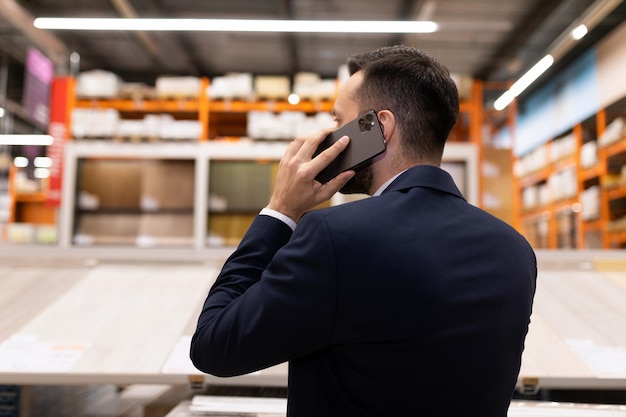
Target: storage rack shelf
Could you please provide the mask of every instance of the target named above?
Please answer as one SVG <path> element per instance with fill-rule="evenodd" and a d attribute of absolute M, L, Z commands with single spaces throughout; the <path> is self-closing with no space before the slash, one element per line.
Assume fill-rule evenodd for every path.
<path fill-rule="evenodd" d="M 626 97 L 616 102 L 558 136 L 518 159 L 518 164 L 534 160 L 537 166 L 532 170 L 519 174 L 516 179 L 522 203 L 516 210 L 517 224 L 521 224 L 521 230 L 536 248 L 626 248 L 626 167 L 626 136 L 624 132 L 609 144 L 603 143 L 601 139 L 606 133 L 608 126 L 620 118 L 626 117 Z M 573 189 L 572 195 L 564 199 L 542 200 L 533 196 L 541 194 L 541 187 L 548 187 L 542 191 L 555 193 L 554 187 L 550 188 L 551 178 L 570 169 L 575 171 L 574 183 L 568 182 L 564 185 Z M 554 148 L 563 137 L 569 137 L 574 145 L 570 154 L 558 159 L 552 157 Z M 582 148 L 590 145 L 593 150 L 593 160 L 583 163 L 583 159 L 589 158 L 590 153 Z M 571 218 L 569 222 L 559 221 L 565 214 Z M 565 234 L 573 237 L 566 241 L 558 238 Z M 524 192 L 527 197 L 524 202 Z"/>
<path fill-rule="evenodd" d="M 201 134 L 194 140 L 166 140 L 113 136 L 67 138 L 64 144 L 61 202 L 57 215 L 58 242 L 61 246 L 111 244 L 155 246 L 184 245 L 196 248 L 205 248 L 220 241 L 213 238 L 216 229 L 227 230 L 232 235 L 222 241 L 229 245 L 237 243 L 251 220 L 267 201 L 273 182 L 273 174 L 269 174 L 266 166 L 273 165 L 275 169 L 287 146 L 288 141 L 274 140 L 250 140 L 245 138 L 247 113 L 259 111 L 277 113 L 288 112 L 300 112 L 311 115 L 330 112 L 334 104 L 331 100 L 304 100 L 296 104 L 289 103 L 286 99 L 264 100 L 212 100 L 205 94 L 210 81 L 206 78 L 201 79 L 201 89 L 197 97 L 80 98 L 75 95 L 75 80 L 68 78 L 65 94 L 67 103 L 66 130 L 72 133 L 72 113 L 73 109 L 116 110 L 120 120 L 137 120 L 151 114 L 166 114 L 177 120 L 192 120 L 200 122 Z M 179 163 L 190 173 L 181 183 L 192 184 L 192 201 L 188 207 L 163 208 L 160 201 L 144 204 L 145 183 L 149 177 L 145 172 L 129 174 L 132 180 L 120 178 L 114 166 L 104 178 L 110 182 L 118 181 L 117 187 L 133 187 L 131 202 L 98 203 L 99 193 L 112 193 L 110 184 L 85 186 L 84 169 L 97 171 L 105 165 L 123 162 L 122 169 L 141 169 L 159 162 L 163 165 Z M 465 114 L 462 131 L 446 149 L 446 158 L 451 162 L 463 164 L 465 192 L 471 202 L 480 206 L 480 179 L 478 175 L 480 152 L 478 148 L 480 130 L 475 123 L 480 123 L 480 94 L 473 94 L 471 102 L 462 102 L 461 112 Z M 235 204 L 226 208 L 212 205 L 211 182 L 219 172 L 219 165 L 239 164 L 243 162 L 256 167 L 264 182 L 258 188 L 266 190 L 266 196 L 243 209 Z M 154 216 L 186 218 L 185 232 L 179 232 L 174 241 L 167 236 L 158 239 L 142 233 L 145 223 L 155 224 Z M 115 215 L 121 221 L 118 227 L 121 236 L 94 238 L 88 233 L 83 236 L 84 223 L 98 223 L 101 231 Z M 171 176 L 167 171 L 159 171 L 165 181 Z M 39 200 L 47 198 L 44 193 L 31 197 Z M 333 205 L 344 200 L 337 195 L 333 200 Z M 480 92 L 481 85 L 477 83 L 473 92 Z M 180 188 L 175 185 L 167 185 L 173 189 Z M 87 197 L 87 205 L 81 199 Z"/>
<path fill-rule="evenodd" d="M 222 100 L 218 101 L 211 101 L 209 104 L 209 112 L 233 112 L 266 111 L 278 112 L 289 111 L 301 111 L 306 113 L 327 112 L 331 112 L 334 103 L 330 101 L 303 101 L 296 104 L 292 104 L 285 100 L 273 101 L 259 101 Z"/>

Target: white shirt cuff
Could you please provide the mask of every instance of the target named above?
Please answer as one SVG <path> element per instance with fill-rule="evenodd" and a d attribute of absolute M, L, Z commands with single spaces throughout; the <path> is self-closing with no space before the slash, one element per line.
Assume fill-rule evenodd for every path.
<path fill-rule="evenodd" d="M 276 218 L 277 219 L 288 225 L 292 230 L 293 231 L 295 231 L 296 226 L 296 222 L 287 216 L 279 212 L 272 209 L 266 207 L 261 210 L 259 214 L 261 215 L 265 215 Z"/>

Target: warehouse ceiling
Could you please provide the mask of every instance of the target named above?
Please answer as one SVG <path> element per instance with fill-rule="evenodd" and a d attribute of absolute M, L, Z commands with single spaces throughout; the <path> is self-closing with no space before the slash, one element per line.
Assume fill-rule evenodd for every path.
<path fill-rule="evenodd" d="M 7 10 L 11 4 L 31 17 L 155 17 L 307 19 L 354 20 L 433 20 L 441 26 L 436 33 L 415 35 L 377 34 L 308 34 L 189 32 L 89 32 L 52 31 L 43 34 L 46 39 L 33 42 L 43 33 L 30 27 L 30 22 L 15 18 L 15 10 L 0 11 L 0 51 L 12 61 L 23 61 L 28 46 L 35 46 L 50 56 L 59 45 L 46 37 L 57 38 L 65 53 L 77 52 L 80 56 L 80 70 L 102 69 L 115 72 L 126 81 L 141 81 L 152 84 L 159 75 L 217 76 L 229 72 L 251 72 L 255 74 L 281 74 L 292 75 L 300 71 L 314 71 L 325 77 L 336 77 L 338 68 L 350 54 L 399 43 L 414 45 L 434 55 L 454 73 L 492 81 L 510 81 L 518 77 L 542 57 L 557 38 L 595 2 L 590 0 L 275 0 L 227 0 L 4 0 L 0 7 Z M 583 40 L 582 44 L 560 60 L 564 64 L 624 20 L 626 13 L 623 1 Z M 62 73 L 69 65 L 67 56 L 63 56 L 58 68 Z"/>

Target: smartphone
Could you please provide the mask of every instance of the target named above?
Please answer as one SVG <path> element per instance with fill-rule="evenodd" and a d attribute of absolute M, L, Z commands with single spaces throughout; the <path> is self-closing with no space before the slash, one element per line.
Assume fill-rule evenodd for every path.
<path fill-rule="evenodd" d="M 386 147 L 386 142 L 379 122 L 375 111 L 368 111 L 335 131 L 329 134 L 320 145 L 312 157 L 314 157 L 333 144 L 343 136 L 348 136 L 350 141 L 346 149 L 322 171 L 317 175 L 316 180 L 323 184 L 342 172 L 356 168 L 360 165 L 385 151 Z"/>

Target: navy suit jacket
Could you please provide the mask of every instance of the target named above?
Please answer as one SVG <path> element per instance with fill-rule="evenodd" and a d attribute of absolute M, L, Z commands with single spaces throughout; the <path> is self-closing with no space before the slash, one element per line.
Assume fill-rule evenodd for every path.
<path fill-rule="evenodd" d="M 315 416 L 452 416 L 505 417 L 519 371 L 522 351 L 531 313 L 537 272 L 535 254 L 525 239 L 508 225 L 466 202 L 447 172 L 433 166 L 415 166 L 401 175 L 379 196 L 312 212 L 302 217 L 295 232 L 275 217 L 257 216 L 241 243 L 227 261 L 205 302 L 191 346 L 191 359 L 199 370 L 223 377 L 241 375 L 289 360 L 288 395 L 288 415 L 292 417 Z"/>

